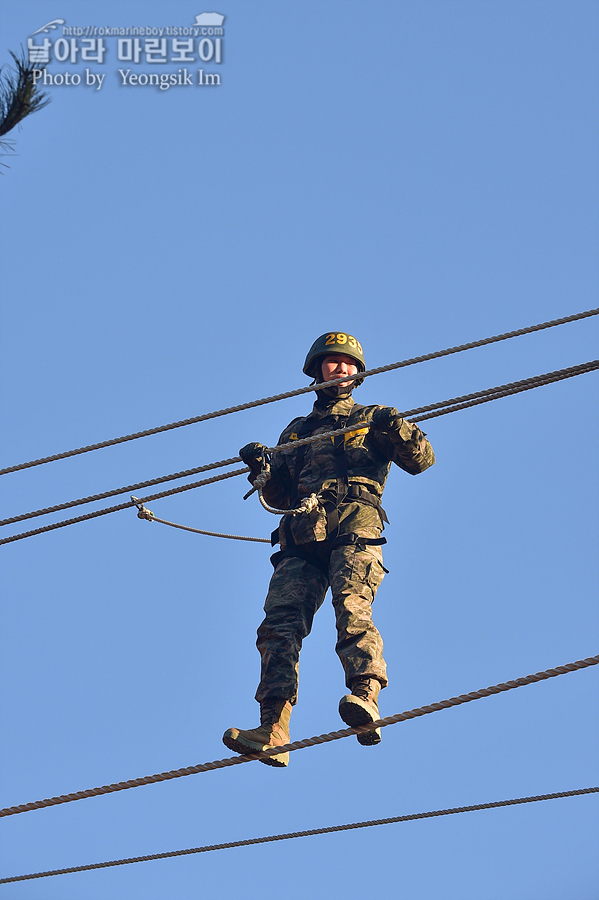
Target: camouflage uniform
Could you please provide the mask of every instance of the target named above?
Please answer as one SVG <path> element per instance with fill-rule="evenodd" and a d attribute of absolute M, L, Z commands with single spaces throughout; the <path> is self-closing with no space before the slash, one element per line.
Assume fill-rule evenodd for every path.
<path fill-rule="evenodd" d="M 410 474 L 419 474 L 435 462 L 434 453 L 424 433 L 416 426 L 396 416 L 385 431 L 367 427 L 379 406 L 357 406 L 352 397 L 330 398 L 322 392 L 308 417 L 295 419 L 282 433 L 278 444 L 290 442 L 290 448 L 273 454 L 270 479 L 262 490 L 266 502 L 281 509 L 296 507 L 301 499 L 317 492 L 323 503 L 314 512 L 283 516 L 277 534 L 282 549 L 271 558 L 275 567 L 265 604 L 265 618 L 258 630 L 257 646 L 262 658 L 261 680 L 255 697 L 260 702 L 282 697 L 295 704 L 297 697 L 299 656 L 303 639 L 310 633 L 313 617 L 322 604 L 328 587 L 331 587 L 338 637 L 336 650 L 344 668 L 347 687 L 358 676 L 374 677 L 384 687 L 387 683 L 381 636 L 372 621 L 371 606 L 384 574 L 381 549 L 383 521 L 387 521 L 380 500 L 392 461 Z M 355 424 L 368 423 L 354 432 L 301 447 L 292 446 L 297 438 Z M 249 480 L 256 478 L 257 470 L 251 471 Z"/>

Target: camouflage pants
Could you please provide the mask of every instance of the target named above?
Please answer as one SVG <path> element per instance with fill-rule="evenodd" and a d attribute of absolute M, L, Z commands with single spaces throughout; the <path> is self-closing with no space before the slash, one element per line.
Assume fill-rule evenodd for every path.
<path fill-rule="evenodd" d="M 274 698 L 286 698 L 294 705 L 297 701 L 299 657 L 303 639 L 310 633 L 314 615 L 322 605 L 329 585 L 336 617 L 337 635 L 336 651 L 344 668 L 346 684 L 349 688 L 353 679 L 358 676 L 376 677 L 384 687 L 387 683 L 386 666 L 382 655 L 383 641 L 372 620 L 371 607 L 377 590 L 384 576 L 380 547 L 361 544 L 339 546 L 332 549 L 322 541 L 305 546 L 315 559 L 316 566 L 298 557 L 282 558 L 272 577 L 264 608 L 266 616 L 258 630 L 257 646 L 261 655 L 261 680 L 255 696 L 258 701 Z"/>

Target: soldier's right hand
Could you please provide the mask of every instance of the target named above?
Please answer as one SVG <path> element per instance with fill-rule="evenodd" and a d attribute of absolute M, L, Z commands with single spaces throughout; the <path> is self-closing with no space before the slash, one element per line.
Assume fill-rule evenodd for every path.
<path fill-rule="evenodd" d="M 261 443 L 255 442 L 251 442 L 240 449 L 239 454 L 243 462 L 248 466 L 253 469 L 260 467 L 262 460 L 265 447 Z"/>

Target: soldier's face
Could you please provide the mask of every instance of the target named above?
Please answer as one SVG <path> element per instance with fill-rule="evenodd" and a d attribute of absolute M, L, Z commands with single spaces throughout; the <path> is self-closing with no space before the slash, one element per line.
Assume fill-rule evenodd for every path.
<path fill-rule="evenodd" d="M 336 354 L 325 357 L 321 364 L 322 376 L 323 382 L 331 381 L 346 375 L 354 375 L 358 373 L 358 368 L 353 358 L 349 356 L 341 354 Z M 344 387 L 349 385 L 353 382 L 350 381 L 346 382 L 341 382 L 340 386 Z"/>

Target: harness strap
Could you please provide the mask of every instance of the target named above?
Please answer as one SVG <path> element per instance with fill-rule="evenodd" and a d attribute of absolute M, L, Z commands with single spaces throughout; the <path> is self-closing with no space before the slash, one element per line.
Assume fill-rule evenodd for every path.
<path fill-rule="evenodd" d="M 388 519 L 386 513 L 381 504 L 379 497 L 369 486 L 358 483 L 350 483 L 349 487 L 344 499 L 345 502 L 352 500 L 370 505 L 376 509 L 382 521 L 388 524 Z M 328 516 L 336 511 L 338 516 L 338 508 L 340 505 L 336 497 L 333 489 L 328 489 L 322 493 L 323 505 L 327 511 Z"/>
<path fill-rule="evenodd" d="M 298 558 L 308 563 L 325 575 L 328 582 L 328 565 L 322 560 L 308 551 L 294 545 L 291 549 L 281 550 L 273 554 L 270 558 L 270 560 L 275 570 L 284 559 L 293 558 Z"/>
<path fill-rule="evenodd" d="M 377 509 L 383 522 L 389 524 L 389 520 L 378 496 L 373 489 L 366 485 L 358 483 L 354 483 L 350 485 L 346 499 L 356 500 L 372 506 Z"/>
<path fill-rule="evenodd" d="M 294 461 L 295 465 L 294 475 L 291 493 L 290 505 L 292 508 L 297 505 L 299 498 L 299 481 L 301 472 L 303 468 L 304 461 L 308 446 L 309 445 L 302 445 L 298 450 Z M 301 435 L 301 437 L 308 436 L 306 435 Z"/>
<path fill-rule="evenodd" d="M 290 495 L 290 507 L 293 508 L 299 501 L 299 481 L 308 447 L 308 445 L 303 445 L 298 448 L 294 461 L 294 475 Z M 298 428 L 294 438 L 297 439 L 309 436 L 320 423 L 309 415 L 301 424 Z"/>
<path fill-rule="evenodd" d="M 349 487 L 347 464 L 347 459 L 345 453 L 345 435 L 336 435 L 334 439 L 334 448 L 336 471 L 336 491 L 334 496 L 324 500 L 323 504 L 327 513 L 327 538 L 333 536 L 338 536 L 340 523 L 339 517 L 340 507 L 348 493 Z M 345 427 L 347 420 L 345 420 L 341 426 Z"/>

